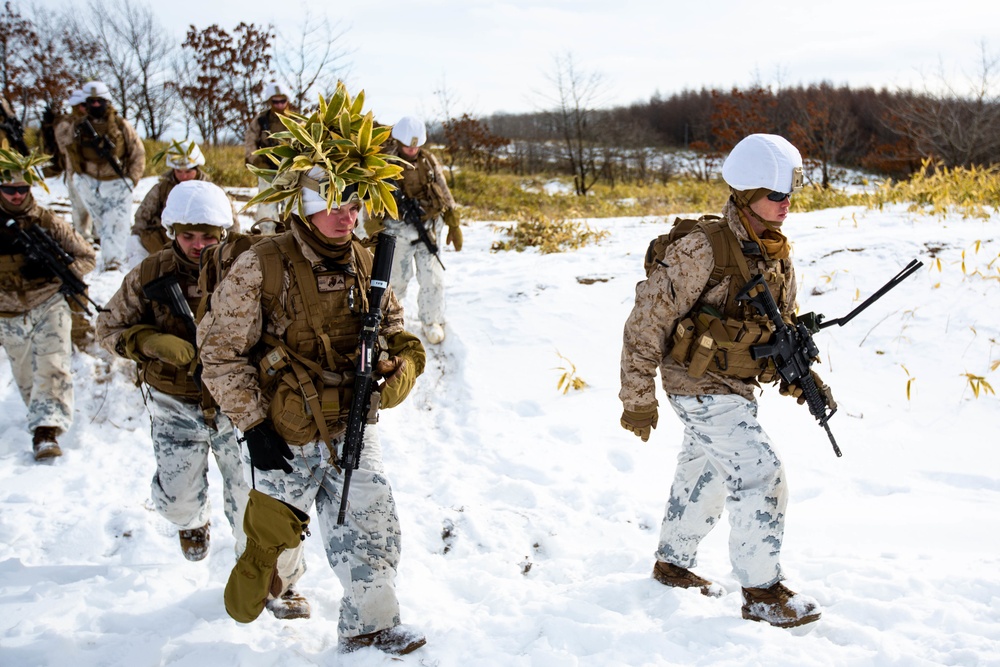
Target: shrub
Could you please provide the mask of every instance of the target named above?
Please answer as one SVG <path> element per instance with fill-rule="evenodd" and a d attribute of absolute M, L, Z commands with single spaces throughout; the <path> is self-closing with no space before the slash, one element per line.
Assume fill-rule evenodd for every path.
<path fill-rule="evenodd" d="M 494 229 L 503 232 L 510 238 L 506 241 L 495 241 L 491 248 L 492 252 L 514 250 L 520 252 L 529 247 L 536 247 L 544 254 L 560 252 L 567 250 L 575 250 L 607 237 L 609 232 L 602 230 L 594 230 L 584 223 L 562 219 L 552 220 L 543 215 L 533 215 L 529 217 L 520 217 L 514 225 L 506 226 L 494 225 Z"/>

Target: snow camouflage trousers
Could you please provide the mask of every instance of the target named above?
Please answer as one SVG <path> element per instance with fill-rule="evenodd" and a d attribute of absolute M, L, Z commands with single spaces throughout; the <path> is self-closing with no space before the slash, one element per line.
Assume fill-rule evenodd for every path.
<path fill-rule="evenodd" d="M 105 270 L 109 267 L 124 266 L 126 259 L 126 241 L 130 233 L 132 212 L 132 189 L 121 179 L 101 181 L 85 174 L 74 174 L 73 179 L 77 192 L 93 219 L 94 235 L 100 239 L 100 269 Z"/>
<path fill-rule="evenodd" d="M 699 396 L 670 396 L 669 401 L 685 426 L 681 452 L 662 524 L 657 559 L 687 568 L 694 567 L 699 543 L 719 521 L 724 507 L 729 510 L 730 524 L 729 553 L 735 576 L 743 587 L 766 588 L 783 579 L 779 558 L 783 538 L 787 490 L 781 462 L 769 438 L 756 420 L 757 404 L 737 395 L 703 395 Z"/>
<path fill-rule="evenodd" d="M 208 454 L 213 453 L 223 480 L 224 512 L 231 527 L 236 541 L 236 554 L 243 553 L 246 541 L 243 529 L 243 517 L 250 491 L 244 476 L 239 444 L 230 420 L 220 413 L 216 418 L 217 431 L 205 423 L 200 406 L 185 402 L 149 387 L 149 399 L 147 405 L 150 412 L 156 469 L 151 484 L 151 495 L 158 513 L 182 530 L 200 527 L 209 522 L 211 510 L 208 494 Z"/>
<path fill-rule="evenodd" d="M 418 314 L 421 324 L 427 326 L 433 324 L 445 324 L 444 289 L 444 269 L 419 239 L 415 226 L 387 218 L 384 222 L 387 231 L 395 235 L 397 239 L 395 247 L 390 283 L 397 298 L 402 303 L 415 270 L 419 289 L 417 297 Z M 436 239 L 439 249 L 439 255 L 443 254 L 445 238 L 442 234 L 443 225 L 442 218 L 438 216 L 435 220 L 425 223 L 432 239 Z"/>
<path fill-rule="evenodd" d="M 65 183 L 67 190 L 68 197 L 70 202 L 73 226 L 83 237 L 89 241 L 93 241 L 93 223 L 90 215 L 77 190 L 74 178 L 72 174 L 67 174 L 65 178 Z"/>
<path fill-rule="evenodd" d="M 256 489 L 308 513 L 315 501 L 320 532 L 330 565 L 338 577 L 345 591 L 341 603 L 338 630 L 342 639 L 398 626 L 400 613 L 394 582 L 400 556 L 400 529 L 393 496 L 382 465 L 381 447 L 376 425 L 367 425 L 359 468 L 353 472 L 349 494 L 349 510 L 343 527 L 336 524 L 344 478 L 331 466 L 326 444 L 314 443 L 291 447 L 295 457 L 290 462 L 294 472 L 252 470 Z M 339 450 L 343 440 L 334 443 Z"/>
<path fill-rule="evenodd" d="M 27 428 L 32 434 L 38 426 L 56 427 L 65 433 L 73 422 L 74 390 L 71 369 L 72 350 L 71 333 L 72 319 L 70 309 L 63 294 L 57 293 L 41 304 L 22 315 L 0 319 L 0 343 L 6 352 L 21 396 L 28 409 Z"/>

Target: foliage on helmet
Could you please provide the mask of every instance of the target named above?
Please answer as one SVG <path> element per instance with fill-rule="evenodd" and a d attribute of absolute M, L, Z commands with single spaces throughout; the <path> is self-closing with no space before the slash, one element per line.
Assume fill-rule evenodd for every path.
<path fill-rule="evenodd" d="M 193 140 L 174 140 L 152 156 L 152 163 L 157 164 L 166 158 L 169 166 L 171 156 L 176 162 L 195 165 L 204 164 L 204 159 L 197 143 Z"/>
<path fill-rule="evenodd" d="M 38 168 L 50 160 L 51 156 L 33 151 L 26 156 L 14 149 L 5 144 L 0 149 L 0 182 L 11 182 L 21 177 L 28 185 L 40 185 L 48 192 L 48 188 Z"/>
<path fill-rule="evenodd" d="M 320 194 L 326 198 L 328 211 L 340 207 L 345 189 L 352 184 L 357 184 L 357 195 L 369 214 L 380 215 L 384 212 L 393 217 L 399 217 L 392 191 L 396 189 L 391 182 L 399 177 L 403 169 L 398 158 L 381 152 L 382 145 L 390 138 L 391 126 L 375 127 L 373 113 L 361 114 L 365 98 L 363 90 L 352 100 L 344 84 L 339 81 L 334 94 L 328 101 L 320 96 L 317 110 L 307 117 L 293 112 L 278 117 L 286 129 L 270 135 L 279 145 L 259 149 L 253 154 L 265 156 L 276 167 L 269 169 L 248 165 L 248 170 L 271 184 L 246 203 L 246 207 L 262 203 L 277 203 L 285 214 L 294 212 L 304 218 L 301 178 L 317 166 L 329 176 L 322 182 Z"/>

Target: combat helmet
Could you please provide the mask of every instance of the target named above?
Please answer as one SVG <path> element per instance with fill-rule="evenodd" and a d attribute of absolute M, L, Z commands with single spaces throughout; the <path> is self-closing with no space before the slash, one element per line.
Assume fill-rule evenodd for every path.
<path fill-rule="evenodd" d="M 217 233 L 220 239 L 224 237 L 227 231 L 233 224 L 233 211 L 232 204 L 226 192 L 216 185 L 207 181 L 193 180 L 179 183 L 171 189 L 161 215 L 161 223 L 168 237 L 172 239 L 176 236 L 175 225 L 188 226 L 212 233 Z"/>
<path fill-rule="evenodd" d="M 737 143 L 725 160 L 722 167 L 723 180 L 728 184 L 739 204 L 748 206 L 760 189 L 787 194 L 800 190 L 803 184 L 802 159 L 798 150 L 786 139 L 778 135 L 768 134 L 752 134 Z"/>
<path fill-rule="evenodd" d="M 175 140 L 154 155 L 152 159 L 153 163 L 157 163 L 164 159 L 167 166 L 173 169 L 184 170 L 193 169 L 205 164 L 205 158 L 196 141 L 186 139 L 182 141 Z"/>

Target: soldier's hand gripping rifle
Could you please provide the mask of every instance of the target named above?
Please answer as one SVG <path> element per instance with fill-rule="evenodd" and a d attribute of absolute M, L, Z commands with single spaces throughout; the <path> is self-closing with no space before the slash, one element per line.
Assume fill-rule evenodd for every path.
<path fill-rule="evenodd" d="M 375 251 L 368 295 L 368 311 L 364 314 L 359 339 L 359 350 L 352 401 L 347 423 L 340 464 L 344 472 L 344 483 L 337 521 L 338 525 L 344 525 L 348 504 L 348 497 L 353 471 L 359 467 L 364 433 L 369 415 L 371 398 L 375 385 L 373 373 L 377 357 L 377 342 L 383 314 L 381 308 L 382 298 L 388 288 L 396 239 L 393 235 L 383 231 L 378 236 L 378 243 Z"/>
<path fill-rule="evenodd" d="M 192 341 L 197 341 L 197 324 L 193 313 L 182 291 L 176 275 L 167 274 L 150 281 L 141 287 L 145 298 L 165 304 L 173 315 L 182 319 L 191 336 Z M 197 386 L 201 389 L 201 366 L 197 352 L 189 372 L 193 377 Z"/>
<path fill-rule="evenodd" d="M 61 281 L 60 293 L 74 301 L 88 316 L 92 313 L 80 296 L 90 302 L 99 312 L 104 309 L 89 297 L 87 284 L 69 267 L 76 259 L 64 250 L 41 226 L 33 224 L 23 230 L 13 218 L 6 221 L 6 227 L 14 233 L 24 251 L 25 257 L 29 264 L 42 266 Z"/>
<path fill-rule="evenodd" d="M 84 118 L 78 126 L 81 134 L 84 139 L 94 147 L 100 157 L 104 159 L 112 168 L 115 172 L 130 189 L 136 186 L 126 175 L 122 164 L 114 154 L 115 146 L 113 142 L 107 137 L 98 134 L 88 118 Z"/>
<path fill-rule="evenodd" d="M 437 261 L 444 271 L 445 267 L 440 258 L 438 245 L 432 240 L 423 219 L 426 213 L 418 201 L 405 195 L 398 188 L 393 194 L 401 219 L 405 222 L 414 226 L 418 235 L 418 241 L 413 241 L 414 245 L 419 242 L 424 244 L 427 249 Z"/>
<path fill-rule="evenodd" d="M 822 315 L 808 313 L 798 317 L 795 326 L 790 326 L 782 320 L 780 311 L 762 275 L 757 275 L 742 288 L 736 297 L 736 302 L 748 301 L 759 313 L 769 318 L 775 330 L 770 342 L 752 346 L 750 352 L 752 359 L 772 358 L 781 380 L 789 384 L 795 383 L 801 388 L 810 412 L 825 430 L 838 457 L 843 456 L 828 424 L 829 419 L 836 413 L 836 407 L 830 410 L 824 397 L 816 385 L 810 370 L 814 358 L 818 357 L 819 353 L 811 334 L 834 324 L 842 326 L 922 266 L 922 262 L 913 259 L 907 266 L 875 293 L 846 316 L 825 322 Z"/>

